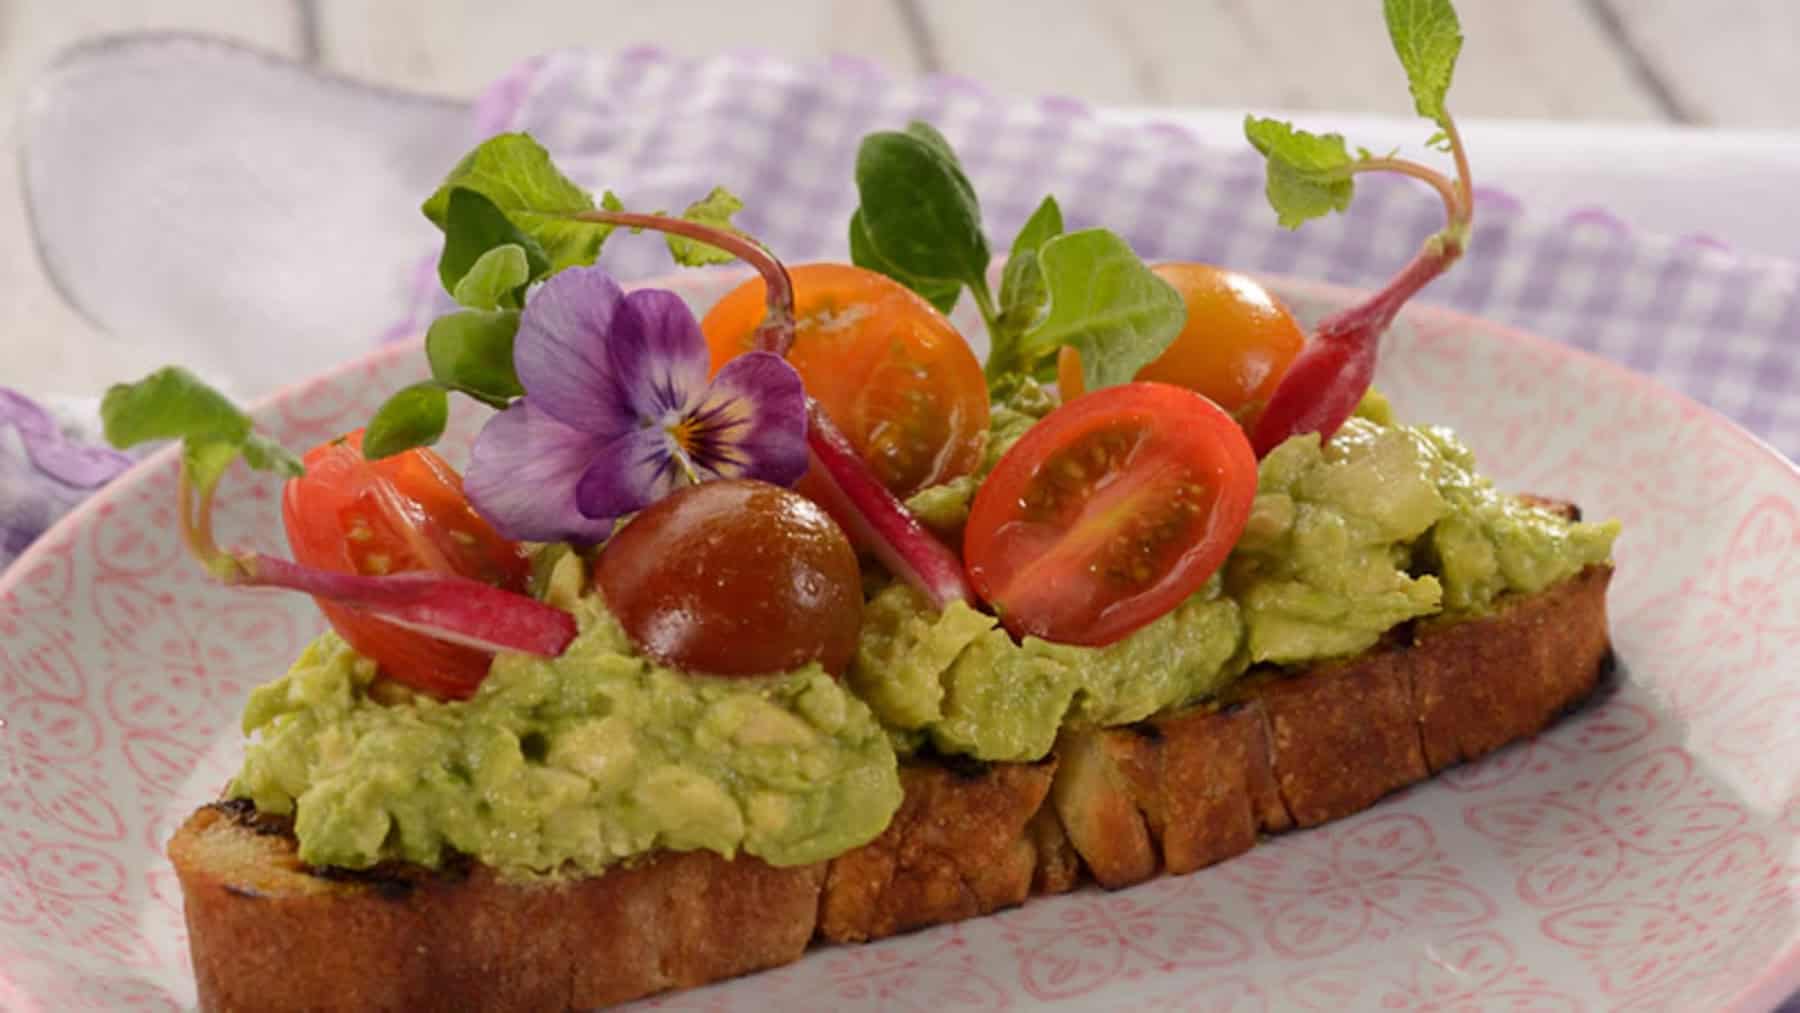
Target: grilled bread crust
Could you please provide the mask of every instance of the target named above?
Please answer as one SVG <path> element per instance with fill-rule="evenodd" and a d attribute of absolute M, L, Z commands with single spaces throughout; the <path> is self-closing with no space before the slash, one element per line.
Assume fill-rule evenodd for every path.
<path fill-rule="evenodd" d="M 312 868 L 298 861 L 289 825 L 235 801 L 202 807 L 181 827 L 168 848 L 182 886 L 202 1010 L 556 1010 L 590 1008 L 796 961 L 811 942 L 859 942 L 980 915 L 1091 880 L 1114 889 L 1164 873 L 1183 874 L 1247 851 L 1264 835 L 1328 822 L 1362 810 L 1389 793 L 1539 731 L 1592 695 L 1610 664 L 1605 595 L 1612 568 L 1597 565 L 1543 592 L 1506 599 L 1489 616 L 1411 624 L 1360 656 L 1291 673 L 1262 673 L 1243 681 L 1232 699 L 1119 728 L 1066 730 L 1049 759 L 1031 765 L 918 760 L 901 769 L 906 800 L 877 839 L 826 863 L 778 869 L 746 855 L 729 861 L 709 852 L 659 853 L 597 876 L 518 884 L 467 861 L 438 871 L 396 865 L 355 872 Z"/>

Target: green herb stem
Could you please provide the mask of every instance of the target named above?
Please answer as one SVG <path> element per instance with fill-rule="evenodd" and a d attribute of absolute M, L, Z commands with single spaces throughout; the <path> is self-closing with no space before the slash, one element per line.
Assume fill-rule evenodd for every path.
<path fill-rule="evenodd" d="M 784 265 L 760 242 L 736 232 L 666 215 L 604 210 L 592 210 L 567 215 L 573 220 L 655 231 L 687 238 L 728 252 L 756 269 L 765 281 L 767 312 L 755 335 L 756 347 L 784 356 L 793 343 L 795 331 L 794 292 L 791 279 Z"/>

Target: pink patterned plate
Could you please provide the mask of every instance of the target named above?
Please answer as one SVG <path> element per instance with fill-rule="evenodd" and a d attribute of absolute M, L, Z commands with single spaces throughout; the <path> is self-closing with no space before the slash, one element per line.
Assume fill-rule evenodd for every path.
<path fill-rule="evenodd" d="M 1570 498 L 1625 523 L 1611 602 L 1623 680 L 1617 692 L 1548 732 L 1323 829 L 1285 836 L 1213 869 L 1112 894 L 1091 890 L 880 944 L 820 951 L 788 968 L 651 1002 L 670 1009 L 945 1009 L 1029 1006 L 1250 1011 L 1281 1009 L 1684 1010 L 1771 1007 L 1800 983 L 1800 490 L 1800 471 L 1726 420 L 1640 377 L 1566 347 L 1445 311 L 1411 311 L 1391 337 L 1380 381 L 1404 416 L 1455 426 L 1505 486 Z M 161 848 L 182 817 L 229 778 L 240 750 L 236 719 L 247 689 L 279 672 L 322 623 L 297 596 L 222 591 L 183 557 L 173 525 L 175 459 L 167 451 L 145 462 L 54 529 L 0 583 L 0 1010 L 171 1009 L 193 1004 L 179 896 Z M 272 397 L 257 415 L 290 448 L 307 446 L 366 419 L 386 393 L 419 376 L 424 359 L 410 346 L 394 347 Z M 283 552 L 273 480 L 236 473 L 221 496 L 224 540 Z M 1307 318 L 1346 301 L 1350 292 L 1286 281 L 1276 287 Z M 677 282 L 698 305 L 717 297 L 734 276 L 713 273 Z M 462 417 L 452 447 L 463 447 L 476 419 Z"/>

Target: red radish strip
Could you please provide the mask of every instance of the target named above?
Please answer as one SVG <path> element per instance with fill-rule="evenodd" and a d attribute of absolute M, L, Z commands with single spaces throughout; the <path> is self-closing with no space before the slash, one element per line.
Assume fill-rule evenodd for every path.
<path fill-rule="evenodd" d="M 235 585 L 274 587 L 303 592 L 443 640 L 489 652 L 514 651 L 546 657 L 559 656 L 578 633 L 572 614 L 531 598 L 464 577 L 420 570 L 375 577 L 328 572 L 259 553 L 234 556 L 241 569 L 227 581 Z"/>
<path fill-rule="evenodd" d="M 971 601 L 973 596 L 959 558 L 932 534 L 875 476 L 845 437 L 833 425 L 815 401 L 808 399 L 808 442 L 816 472 L 826 478 L 835 502 L 823 504 L 832 517 L 847 527 L 854 543 L 868 545 L 890 571 L 925 594 L 939 611 L 955 601 Z"/>
<path fill-rule="evenodd" d="M 1259 460 L 1295 433 L 1317 432 L 1328 440 L 1351 415 L 1372 383 L 1381 337 L 1407 300 L 1454 263 L 1462 250 L 1444 242 L 1431 243 L 1380 291 L 1361 303 L 1326 317 L 1318 323 L 1314 336 L 1291 365 L 1258 420 L 1251 442 Z"/>

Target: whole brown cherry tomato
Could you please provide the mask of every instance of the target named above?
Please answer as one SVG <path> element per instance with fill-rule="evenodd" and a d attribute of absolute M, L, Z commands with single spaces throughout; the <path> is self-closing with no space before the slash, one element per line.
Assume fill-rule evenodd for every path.
<path fill-rule="evenodd" d="M 677 491 L 640 512 L 606 544 L 596 567 L 596 581 L 610 609 L 637 646 L 653 658 L 687 672 L 723 676 L 745 676 L 783 672 L 816 661 L 835 676 L 845 671 L 857 644 L 862 604 L 860 575 L 855 554 L 839 527 L 812 500 L 777 486 L 750 480 L 709 481 Z"/>

